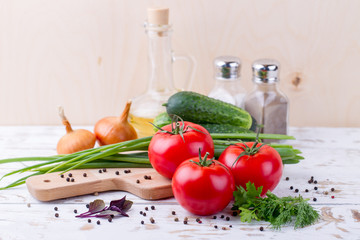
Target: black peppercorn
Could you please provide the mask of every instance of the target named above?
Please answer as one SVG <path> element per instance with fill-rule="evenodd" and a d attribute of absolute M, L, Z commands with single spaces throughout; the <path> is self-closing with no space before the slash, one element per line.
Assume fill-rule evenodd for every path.
<path fill-rule="evenodd" d="M 148 207 L 145 207 L 145 210 L 148 211 Z"/>
<path fill-rule="evenodd" d="M 174 211 L 172 211 L 172 215 L 176 215 L 176 212 Z"/>
<path fill-rule="evenodd" d="M 216 216 L 211 217 L 214 219 L 215 219 L 218 217 Z"/>
<path fill-rule="evenodd" d="M 119 175 L 119 171 L 116 171 L 115 174 L 118 175 Z"/>
<path fill-rule="evenodd" d="M 147 180 L 148 178 L 148 176 L 146 175 L 144 175 L 144 179 Z"/>
<path fill-rule="evenodd" d="M 224 218 L 226 216 L 222 215 L 221 214 L 221 218 Z"/>
<path fill-rule="evenodd" d="M 298 193 L 299 191 L 299 189 L 295 189 L 295 192 Z"/>
<path fill-rule="evenodd" d="M 232 216 L 237 216 L 238 214 L 235 210 L 233 213 L 232 211 Z"/>
<path fill-rule="evenodd" d="M 318 187 L 314 187 L 314 190 L 318 190 Z"/>
<path fill-rule="evenodd" d="M 314 182 L 314 184 L 317 184 L 318 183 L 316 179 Z"/>
<path fill-rule="evenodd" d="M 142 219 L 141 224 L 144 224 L 144 221 Z"/>
<path fill-rule="evenodd" d="M 139 178 L 138 180 L 137 178 L 136 183 L 138 183 L 139 185 L 140 181 Z"/>
<path fill-rule="evenodd" d="M 87 177 L 87 173 L 83 173 L 83 177 Z"/>
<path fill-rule="evenodd" d="M 55 217 L 59 217 L 59 213 L 55 213 Z"/>
<path fill-rule="evenodd" d="M 214 228 L 217 229 L 219 227 L 216 225 L 214 225 Z"/>
<path fill-rule="evenodd" d="M 149 174 L 148 176 L 148 180 L 151 180 L 151 176 Z"/>
<path fill-rule="evenodd" d="M 86 208 L 89 208 L 89 204 L 86 204 Z"/>
<path fill-rule="evenodd" d="M 100 225 L 100 220 L 99 221 L 98 219 L 97 224 Z"/>
<path fill-rule="evenodd" d="M 54 210 L 57 211 L 58 211 L 58 207 L 54 207 Z"/>
<path fill-rule="evenodd" d="M 72 177 L 72 173 L 69 173 L 68 176 L 71 177 Z"/>
<path fill-rule="evenodd" d="M 97 171 L 100 173 L 102 173 L 102 170 L 100 169 Z"/>
<path fill-rule="evenodd" d="M 335 188 L 331 188 L 331 191 L 334 192 L 335 190 Z"/>
<path fill-rule="evenodd" d="M 108 222 L 112 222 L 112 218 L 110 216 L 108 219 Z"/>
<path fill-rule="evenodd" d="M 188 223 L 185 219 L 183 222 L 185 225 L 188 224 Z"/>
<path fill-rule="evenodd" d="M 305 192 L 309 192 L 309 190 L 307 189 L 305 189 Z"/>
<path fill-rule="evenodd" d="M 286 177 L 285 180 L 288 181 L 289 181 L 289 177 Z"/>
<path fill-rule="evenodd" d="M 91 219 L 88 219 L 88 223 L 91 223 Z"/>
<path fill-rule="evenodd" d="M 143 216 L 146 216 L 146 212 L 145 213 L 144 211 Z"/>
<path fill-rule="evenodd" d="M 229 225 L 230 228 L 232 228 L 232 225 Z"/>
<path fill-rule="evenodd" d="M 64 178 L 64 174 L 59 175 L 62 177 L 60 178 Z"/>
<path fill-rule="evenodd" d="M 258 229 L 261 231 L 264 231 L 264 228 L 262 226 Z"/>
<path fill-rule="evenodd" d="M 155 222 L 155 221 L 151 216 L 150 221 L 153 225 Z"/>
<path fill-rule="evenodd" d="M 106 172 L 108 170 L 105 168 L 104 167 L 103 172 Z"/>
<path fill-rule="evenodd" d="M 155 206 L 151 206 L 151 210 L 155 210 Z"/>
<path fill-rule="evenodd" d="M 226 219 L 226 221 L 229 221 L 230 219 L 231 218 L 227 216 Z"/>
<path fill-rule="evenodd" d="M 73 178 L 71 178 L 71 182 L 74 182 L 76 180 Z"/>
<path fill-rule="evenodd" d="M 290 190 L 293 190 L 293 186 L 290 186 Z"/>
<path fill-rule="evenodd" d="M 179 220 L 177 217 L 173 220 L 176 222 L 180 221 Z"/>
<path fill-rule="evenodd" d="M 314 203 L 316 200 L 317 202 L 317 198 L 313 198 Z"/>
<path fill-rule="evenodd" d="M 74 213 L 77 213 L 77 211 L 78 210 L 74 209 Z"/>
<path fill-rule="evenodd" d="M 66 179 L 67 182 L 70 182 L 70 178 L 68 176 Z"/>
<path fill-rule="evenodd" d="M 199 222 L 200 220 L 200 218 L 196 218 L 196 222 Z"/>

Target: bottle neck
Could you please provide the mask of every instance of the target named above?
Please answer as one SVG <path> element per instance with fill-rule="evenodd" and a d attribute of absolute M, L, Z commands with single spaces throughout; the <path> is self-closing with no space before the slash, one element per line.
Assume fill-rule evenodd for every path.
<path fill-rule="evenodd" d="M 272 83 L 264 83 L 254 82 L 255 88 L 255 90 L 265 92 L 278 91 L 278 84 L 276 82 Z"/>
<path fill-rule="evenodd" d="M 173 79 L 172 64 L 171 34 L 171 28 L 169 25 L 163 26 L 154 26 L 146 25 L 146 32 L 148 36 L 148 53 L 149 75 L 149 79 L 147 91 L 150 92 L 161 92 L 165 93 L 169 92 L 174 91 Z"/>

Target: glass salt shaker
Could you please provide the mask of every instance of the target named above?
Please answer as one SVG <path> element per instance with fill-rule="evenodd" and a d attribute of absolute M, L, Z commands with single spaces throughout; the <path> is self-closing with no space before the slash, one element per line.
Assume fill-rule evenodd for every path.
<path fill-rule="evenodd" d="M 210 97 L 232 104 L 241 108 L 244 108 L 244 100 L 246 93 L 245 89 L 241 86 L 240 81 L 240 76 L 241 62 L 239 58 L 230 56 L 221 56 L 214 59 L 215 75 L 215 85 L 208 95 Z"/>
<path fill-rule="evenodd" d="M 252 67 L 253 73 L 254 90 L 247 95 L 245 101 L 245 110 L 247 111 L 256 119 L 257 123 L 263 125 L 263 127 L 260 132 L 262 133 L 287 134 L 288 122 L 288 99 L 285 94 L 280 91 L 278 87 L 279 77 L 278 78 L 280 64 L 276 60 L 268 59 L 259 59 L 253 63 Z"/>

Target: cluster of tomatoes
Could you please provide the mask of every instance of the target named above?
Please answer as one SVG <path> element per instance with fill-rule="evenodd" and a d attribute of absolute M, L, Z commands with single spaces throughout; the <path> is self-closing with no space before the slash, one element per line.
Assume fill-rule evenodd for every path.
<path fill-rule="evenodd" d="M 148 151 L 149 155 L 149 159 L 154 169 L 162 175 L 172 180 L 172 187 L 174 195 L 179 204 L 193 214 L 202 215 L 209 215 L 214 214 L 224 209 L 230 202 L 233 198 L 233 192 L 237 186 L 242 186 L 245 188 L 246 183 L 250 181 L 257 187 L 263 186 L 263 196 L 268 190 L 272 191 L 280 181 L 283 168 L 281 157 L 276 150 L 269 146 L 258 143 L 254 146 L 255 142 L 239 143 L 228 147 L 223 151 L 218 160 L 213 160 L 214 154 L 214 145 L 212 137 L 206 129 L 200 125 L 185 121 L 175 123 L 165 126 L 154 135 L 150 143 Z"/>

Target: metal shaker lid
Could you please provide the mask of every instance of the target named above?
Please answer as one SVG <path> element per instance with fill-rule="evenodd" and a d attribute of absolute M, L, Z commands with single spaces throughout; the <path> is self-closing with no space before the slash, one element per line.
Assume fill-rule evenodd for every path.
<path fill-rule="evenodd" d="M 215 72 L 215 77 L 216 79 L 225 80 L 234 80 L 240 77 L 241 61 L 239 58 L 231 56 L 222 56 L 215 58 L 214 62 Z"/>
<path fill-rule="evenodd" d="M 272 83 L 277 82 L 279 81 L 278 76 L 280 64 L 278 61 L 271 59 L 259 59 L 254 62 L 252 66 L 253 74 L 253 79 L 255 82 L 264 83 Z"/>

